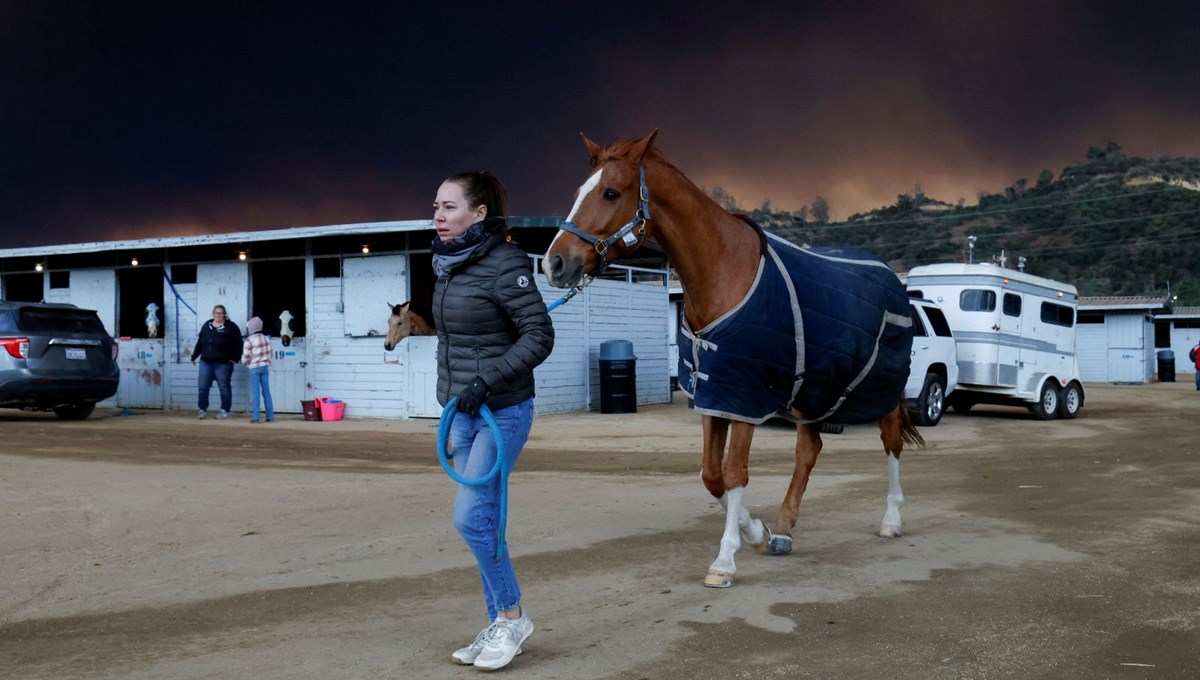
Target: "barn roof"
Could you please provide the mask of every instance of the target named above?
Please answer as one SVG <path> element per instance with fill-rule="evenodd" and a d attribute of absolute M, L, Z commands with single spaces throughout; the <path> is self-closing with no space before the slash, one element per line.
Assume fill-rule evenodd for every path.
<path fill-rule="evenodd" d="M 16 258 L 43 258 L 51 256 L 115 252 L 142 252 L 193 247 L 259 243 L 273 241 L 289 241 L 301 239 L 343 236 L 351 237 L 426 231 L 432 232 L 434 228 L 432 220 L 422 219 L 300 227 L 151 238 L 89 242 L 0 249 L 0 260 Z M 543 252 L 565 218 L 559 216 L 508 217 L 509 227 L 526 233 L 517 240 L 530 252 Z M 660 247 L 651 238 L 644 248 L 632 257 L 621 258 L 620 263 L 625 265 L 661 269 L 665 263 Z"/>
<path fill-rule="evenodd" d="M 1174 306 L 1169 314 L 1165 314 L 1157 315 L 1156 318 L 1161 319 L 1200 319 L 1200 307 L 1194 306 Z"/>
<path fill-rule="evenodd" d="M 1078 301 L 1078 306 L 1081 310 L 1088 311 L 1152 310 L 1167 309 L 1167 295 L 1133 296 L 1079 296 Z"/>

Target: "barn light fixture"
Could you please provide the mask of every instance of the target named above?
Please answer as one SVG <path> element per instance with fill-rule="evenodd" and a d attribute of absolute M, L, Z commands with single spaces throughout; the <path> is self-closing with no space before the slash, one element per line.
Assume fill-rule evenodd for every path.
<path fill-rule="evenodd" d="M 366 255 L 370 253 L 370 249 L 369 245 L 365 244 L 364 244 L 361 249 L 362 254 Z"/>
<path fill-rule="evenodd" d="M 41 262 L 35 263 L 34 268 L 36 272 L 41 272 L 45 269 L 44 268 L 43 264 Z"/>
<path fill-rule="evenodd" d="M 247 260 L 248 258 L 248 253 L 245 251 L 239 251 L 238 254 L 238 260 L 243 262 Z"/>
<path fill-rule="evenodd" d="M 137 257 L 133 257 L 132 259 L 131 257 L 131 266 L 135 266 L 135 267 L 139 265 L 139 262 Z"/>

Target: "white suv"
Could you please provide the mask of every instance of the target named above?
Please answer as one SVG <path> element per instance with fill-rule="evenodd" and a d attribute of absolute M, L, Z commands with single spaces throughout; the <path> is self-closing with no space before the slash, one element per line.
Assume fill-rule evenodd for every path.
<path fill-rule="evenodd" d="M 957 355 L 955 341 L 948 323 L 941 309 L 933 301 L 913 297 L 910 301 L 914 335 L 911 357 L 910 374 L 905 389 L 905 398 L 914 404 L 913 414 L 915 423 L 924 426 L 933 426 L 938 424 L 944 412 L 947 396 L 955 390 L 958 376 Z"/>

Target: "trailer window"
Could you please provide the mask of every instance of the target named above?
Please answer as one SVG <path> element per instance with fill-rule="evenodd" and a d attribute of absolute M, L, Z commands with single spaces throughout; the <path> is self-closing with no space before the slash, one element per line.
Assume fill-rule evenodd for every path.
<path fill-rule="evenodd" d="M 1012 293 L 1005 293 L 1003 297 L 1003 313 L 1008 316 L 1020 317 L 1022 305 L 1022 300 L 1020 296 Z"/>
<path fill-rule="evenodd" d="M 912 321 L 913 333 L 915 337 L 924 337 L 928 335 L 920 316 L 916 309 L 913 305 L 910 305 L 910 314 Z"/>
<path fill-rule="evenodd" d="M 994 291 L 974 289 L 967 289 L 960 292 L 960 309 L 963 311 L 980 311 L 987 312 L 994 311 L 996 306 L 996 296 Z"/>
<path fill-rule="evenodd" d="M 927 306 L 923 308 L 935 335 L 939 337 L 952 337 L 951 329 L 941 309 L 934 307 Z"/>
<path fill-rule="evenodd" d="M 1074 309 L 1068 306 L 1047 302 L 1043 302 L 1041 306 L 1041 319 L 1043 322 L 1055 325 L 1070 327 L 1074 325 Z"/>

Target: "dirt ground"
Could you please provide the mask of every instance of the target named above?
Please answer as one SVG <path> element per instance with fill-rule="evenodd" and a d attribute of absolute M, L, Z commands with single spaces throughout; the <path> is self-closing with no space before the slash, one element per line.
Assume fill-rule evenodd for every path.
<path fill-rule="evenodd" d="M 1086 406 L 1076 421 L 1035 422 L 1024 410 L 981 407 L 922 430 L 929 447 L 904 452 L 905 535 L 894 541 L 873 536 L 883 512 L 888 476 L 876 429 L 866 425 L 828 436 L 801 512 L 794 553 L 782 558 L 738 553 L 738 586 L 724 591 L 702 588 L 701 580 L 718 547 L 724 516 L 699 482 L 699 420 L 681 401 L 625 415 L 578 414 L 540 417 L 512 480 L 509 540 L 536 632 L 504 674 L 534 679 L 849 678 L 1200 678 L 1200 394 L 1188 383 L 1088 387 Z M 486 623 L 477 571 L 449 521 L 454 488 L 435 460 L 435 422 L 364 420 L 314 424 L 290 416 L 270 425 L 192 419 L 190 412 L 100 413 L 81 423 L 61 422 L 48 415 L 0 410 L 0 678 L 466 678 L 478 672 L 451 664 L 447 656 Z M 792 469 L 794 430 L 783 425 L 760 427 L 755 439 L 747 504 L 772 523 Z"/>

